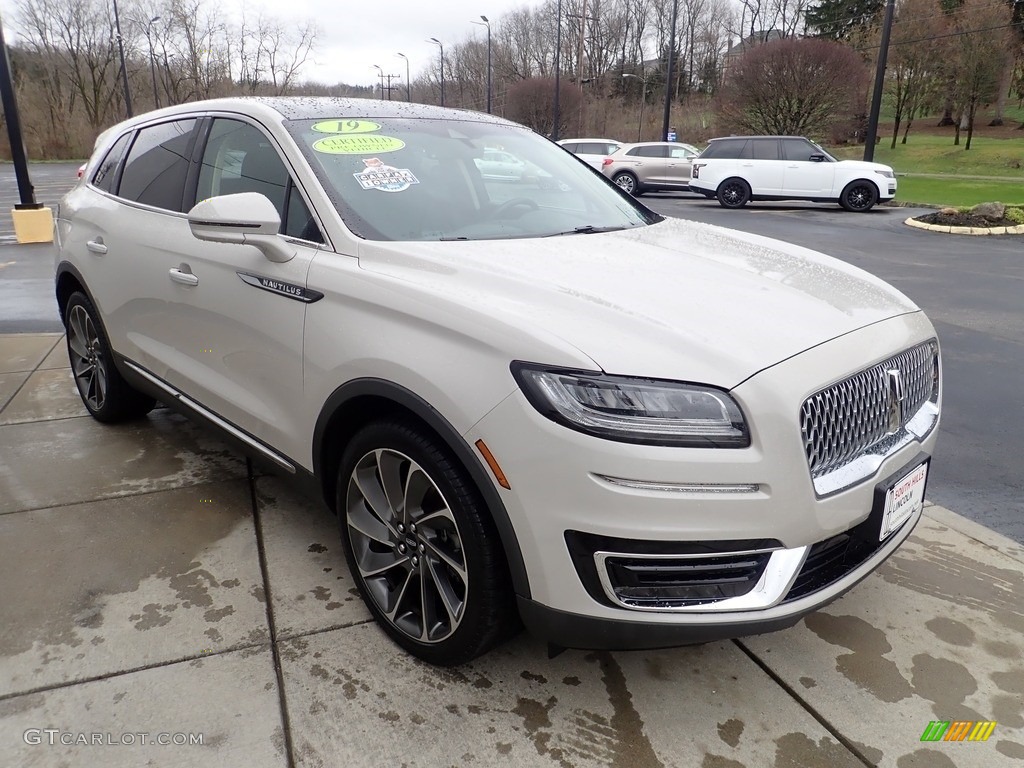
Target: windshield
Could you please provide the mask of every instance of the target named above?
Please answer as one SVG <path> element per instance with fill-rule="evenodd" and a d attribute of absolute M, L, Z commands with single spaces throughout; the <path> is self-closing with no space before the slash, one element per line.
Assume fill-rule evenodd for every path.
<path fill-rule="evenodd" d="M 486 122 L 413 118 L 366 120 L 343 115 L 335 119 L 288 121 L 285 125 L 296 140 L 347 226 L 358 236 L 373 240 L 477 240 L 537 237 L 624 229 L 658 222 L 662 218 L 639 205 L 569 152 L 524 128 Z"/>

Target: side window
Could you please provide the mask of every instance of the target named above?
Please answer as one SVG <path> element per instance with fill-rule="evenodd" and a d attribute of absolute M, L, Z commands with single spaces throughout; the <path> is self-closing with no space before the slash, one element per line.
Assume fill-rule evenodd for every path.
<path fill-rule="evenodd" d="M 659 146 L 647 146 L 638 148 L 639 150 L 638 154 L 643 157 L 664 158 L 668 156 L 668 148 L 664 146 Z"/>
<path fill-rule="evenodd" d="M 182 212 L 182 200 L 193 140 L 193 130 L 197 121 L 193 118 L 150 126 L 139 131 L 126 159 L 117 194 L 126 199 L 172 211 Z"/>
<path fill-rule="evenodd" d="M 696 154 L 684 148 L 671 148 L 670 153 L 671 151 L 670 157 L 674 159 L 684 159 L 694 157 Z"/>
<path fill-rule="evenodd" d="M 758 139 L 749 141 L 752 146 L 753 159 L 764 160 L 779 160 L 778 144 L 778 140 L 772 139 Z"/>
<path fill-rule="evenodd" d="M 811 154 L 817 153 L 817 150 L 810 144 L 802 139 L 783 139 L 782 142 L 784 156 L 787 161 L 809 161 Z"/>
<path fill-rule="evenodd" d="M 642 156 L 642 147 L 635 147 L 624 153 L 628 156 Z"/>
<path fill-rule="evenodd" d="M 291 184 L 287 169 L 270 140 L 257 128 L 247 123 L 225 118 L 216 118 L 213 123 L 203 154 L 198 183 L 197 200 L 223 195 L 251 192 L 263 193 L 276 207 L 282 221 L 280 233 L 316 242 L 324 242 L 319 229 L 296 188 Z"/>
<path fill-rule="evenodd" d="M 93 176 L 92 183 L 98 188 L 108 192 L 113 192 L 113 184 L 116 178 L 116 169 L 133 134 L 129 133 L 120 137 L 110 149 Z"/>
<path fill-rule="evenodd" d="M 737 157 L 741 159 L 753 159 L 753 148 L 752 146 L 753 142 L 749 140 L 743 140 L 741 149 L 735 154 L 730 154 L 730 157 Z"/>
<path fill-rule="evenodd" d="M 568 143 L 566 144 L 560 145 L 569 152 L 574 153 L 578 153 L 583 145 L 579 145 L 575 143 Z"/>

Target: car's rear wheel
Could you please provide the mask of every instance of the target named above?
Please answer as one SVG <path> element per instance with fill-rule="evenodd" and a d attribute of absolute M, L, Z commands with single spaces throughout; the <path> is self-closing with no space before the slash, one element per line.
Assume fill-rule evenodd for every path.
<path fill-rule="evenodd" d="M 639 183 L 637 177 L 629 171 L 623 171 L 616 174 L 613 178 L 614 183 L 624 191 L 631 195 L 635 196 L 639 196 Z"/>
<path fill-rule="evenodd" d="M 110 423 L 141 417 L 153 409 L 156 400 L 133 389 L 121 376 L 114 364 L 111 347 L 94 306 L 83 292 L 74 292 L 68 300 L 64 312 L 67 347 L 73 376 L 83 402 L 92 416 L 102 422 Z"/>
<path fill-rule="evenodd" d="M 501 545 L 484 503 L 467 472 L 435 436 L 413 422 L 387 420 L 370 424 L 359 431 L 347 446 L 340 463 L 336 500 L 341 532 L 351 573 L 365 602 L 379 624 L 395 642 L 420 659 L 438 665 L 461 664 L 487 651 L 507 636 L 516 623 L 508 574 Z"/>
<path fill-rule="evenodd" d="M 738 178 L 729 178 L 722 182 L 717 189 L 717 198 L 721 206 L 732 209 L 741 208 L 750 200 L 751 194 L 751 190 L 749 184 L 742 179 Z"/>
<path fill-rule="evenodd" d="M 868 180 L 855 180 L 845 187 L 840 198 L 840 204 L 845 210 L 853 212 L 868 212 L 877 202 L 879 197 L 877 187 Z"/>

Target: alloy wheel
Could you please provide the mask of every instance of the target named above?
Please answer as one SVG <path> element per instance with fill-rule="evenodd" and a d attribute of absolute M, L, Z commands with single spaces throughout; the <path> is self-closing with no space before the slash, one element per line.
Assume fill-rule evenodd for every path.
<path fill-rule="evenodd" d="M 859 184 L 849 189 L 846 195 L 846 202 L 851 210 L 859 211 L 873 206 L 874 201 L 873 189 L 869 188 L 866 184 Z"/>
<path fill-rule="evenodd" d="M 629 194 L 633 194 L 635 187 L 635 182 L 633 177 L 627 173 L 622 173 L 615 177 L 614 182 L 622 189 Z"/>
<path fill-rule="evenodd" d="M 77 385 L 83 399 L 92 411 L 97 411 L 103 408 L 107 397 L 108 385 L 107 361 L 103 353 L 103 347 L 94 322 L 83 306 L 77 305 L 71 308 L 67 329 L 72 371 Z"/>
<path fill-rule="evenodd" d="M 458 628 L 465 614 L 469 582 L 461 535 L 453 513 L 436 484 L 423 468 L 407 456 L 395 450 L 384 448 L 368 452 L 357 462 L 349 478 L 346 499 L 346 523 L 355 563 L 367 593 L 388 622 L 410 638 L 425 643 L 438 643 L 450 637 Z"/>

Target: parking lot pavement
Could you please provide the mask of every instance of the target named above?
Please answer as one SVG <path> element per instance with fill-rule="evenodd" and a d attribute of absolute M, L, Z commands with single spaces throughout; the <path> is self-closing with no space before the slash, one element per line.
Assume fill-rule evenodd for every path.
<path fill-rule="evenodd" d="M 884 567 L 839 601 L 782 633 L 661 652 L 614 653 L 570 651 L 549 660 L 544 645 L 524 634 L 473 663 L 441 670 L 415 661 L 393 646 L 370 620 L 345 569 L 333 517 L 274 477 L 253 476 L 242 459 L 185 420 L 162 409 L 133 424 L 108 428 L 88 418 L 78 401 L 59 334 L 0 335 L 0 763 L 13 766 L 451 766 L 578 766 L 731 768 L 880 766 L 934 768 L 1024 764 L 1024 548 L 938 506 L 930 506 L 913 537 Z M 997 722 L 987 742 L 921 741 L 931 721 Z"/>

